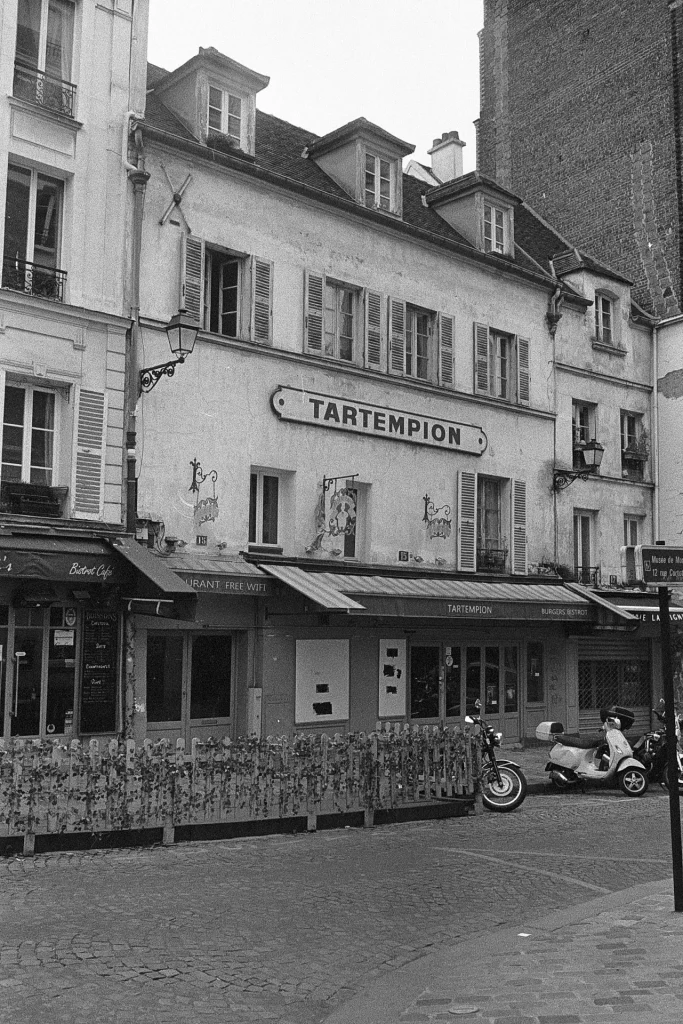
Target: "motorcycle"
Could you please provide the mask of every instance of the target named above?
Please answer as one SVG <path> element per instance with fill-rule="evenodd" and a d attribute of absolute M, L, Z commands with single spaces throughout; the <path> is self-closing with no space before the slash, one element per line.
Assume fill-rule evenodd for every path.
<path fill-rule="evenodd" d="M 663 708 L 664 702 L 662 698 L 659 703 L 659 708 L 652 708 L 654 714 L 662 725 L 661 729 L 652 730 L 643 734 L 633 746 L 633 753 L 636 758 L 641 761 L 646 769 L 649 780 L 654 783 L 659 783 L 668 788 L 668 757 L 665 727 L 665 714 Z M 681 752 L 681 717 L 677 712 L 676 721 L 678 775 L 679 792 L 683 793 L 683 760 Z"/>
<path fill-rule="evenodd" d="M 474 705 L 476 710 L 466 716 L 465 722 L 479 727 L 479 732 L 474 735 L 479 742 L 481 751 L 481 774 L 482 796 L 484 806 L 491 810 L 501 812 L 510 812 L 520 806 L 525 798 L 527 790 L 527 780 L 520 766 L 510 760 L 497 758 L 496 748 L 501 746 L 502 734 L 484 721 L 480 715 L 481 703 L 478 699 Z"/>
<path fill-rule="evenodd" d="M 554 744 L 549 755 L 550 759 L 546 767 L 552 785 L 559 789 L 564 789 L 589 782 L 609 786 L 616 781 L 624 794 L 635 797 L 643 795 L 648 787 L 648 776 L 644 765 L 633 756 L 632 748 L 621 730 L 631 728 L 635 717 L 627 708 L 614 707 L 601 710 L 602 729 L 605 739 L 596 745 L 595 740 L 586 740 L 576 735 L 564 734 L 564 726 L 558 722 L 543 722 L 535 729 L 538 740 L 552 740 Z"/>

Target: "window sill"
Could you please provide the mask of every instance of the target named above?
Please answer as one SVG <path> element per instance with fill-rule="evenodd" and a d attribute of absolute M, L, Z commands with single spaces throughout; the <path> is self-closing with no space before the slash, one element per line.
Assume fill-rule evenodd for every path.
<path fill-rule="evenodd" d="M 10 105 L 17 109 L 36 114 L 43 119 L 63 126 L 69 129 L 74 134 L 83 127 L 83 123 L 77 120 L 73 116 L 67 115 L 46 107 L 40 104 L 31 102 L 17 97 L 12 96 L 8 97 Z"/>
<path fill-rule="evenodd" d="M 251 544 L 246 545 L 248 553 L 253 554 L 266 554 L 283 555 L 283 549 L 281 546 L 273 545 L 267 545 Z"/>
<path fill-rule="evenodd" d="M 595 350 L 604 352 L 614 356 L 625 357 L 627 353 L 625 349 L 617 346 L 606 344 L 594 338 L 591 339 L 592 348 Z"/>

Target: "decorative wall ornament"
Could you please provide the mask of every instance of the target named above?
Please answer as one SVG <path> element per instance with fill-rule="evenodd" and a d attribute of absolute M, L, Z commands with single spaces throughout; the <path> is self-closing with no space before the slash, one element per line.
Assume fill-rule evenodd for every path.
<path fill-rule="evenodd" d="M 445 539 L 450 536 L 452 526 L 451 507 L 448 503 L 440 507 L 436 507 L 428 494 L 423 497 L 424 505 L 424 510 L 423 521 L 426 525 L 427 534 L 430 539 L 440 538 Z"/>
<path fill-rule="evenodd" d="M 320 550 L 325 537 L 354 536 L 356 529 L 356 493 L 352 485 L 358 474 L 347 474 L 333 478 L 323 477 L 322 487 L 315 515 L 315 522 L 317 534 L 311 545 L 306 548 L 307 553 Z M 333 487 L 335 488 L 328 501 L 327 494 Z M 338 486 L 341 480 L 345 481 L 344 486 Z"/>
<path fill-rule="evenodd" d="M 194 512 L 194 523 L 195 531 L 199 531 L 204 524 L 215 521 L 219 515 L 219 505 L 216 493 L 217 471 L 213 470 L 205 473 L 201 467 L 201 463 L 195 458 L 190 463 L 193 473 L 191 484 L 188 491 L 195 495 Z M 212 494 L 200 498 L 201 486 L 208 481 L 212 487 Z"/>

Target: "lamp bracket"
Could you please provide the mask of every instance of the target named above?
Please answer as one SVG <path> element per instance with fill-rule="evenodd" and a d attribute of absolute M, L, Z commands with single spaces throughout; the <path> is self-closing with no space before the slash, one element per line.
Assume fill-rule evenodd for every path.
<path fill-rule="evenodd" d="M 140 391 L 147 393 L 153 389 L 163 375 L 171 377 L 175 374 L 175 367 L 185 361 L 185 357 L 179 357 L 178 359 L 151 367 L 140 369 Z"/>
<path fill-rule="evenodd" d="M 552 490 L 556 491 L 560 491 L 565 489 L 578 479 L 585 481 L 595 476 L 595 468 L 591 467 L 580 471 L 558 470 L 554 471 L 553 484 Z"/>

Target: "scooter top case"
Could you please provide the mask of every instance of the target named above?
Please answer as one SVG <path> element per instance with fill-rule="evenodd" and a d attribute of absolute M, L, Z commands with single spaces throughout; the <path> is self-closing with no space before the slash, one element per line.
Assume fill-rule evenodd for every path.
<path fill-rule="evenodd" d="M 620 722 L 620 731 L 625 732 L 632 728 L 635 720 L 635 714 L 628 708 L 616 705 L 613 705 L 608 708 L 602 708 L 600 711 L 600 717 L 603 724 L 609 718 L 618 718 Z"/>
<path fill-rule="evenodd" d="M 562 723 L 554 721 L 546 721 L 538 724 L 535 731 L 536 738 L 541 741 L 547 741 L 555 739 L 557 735 L 564 733 L 564 727 Z"/>

